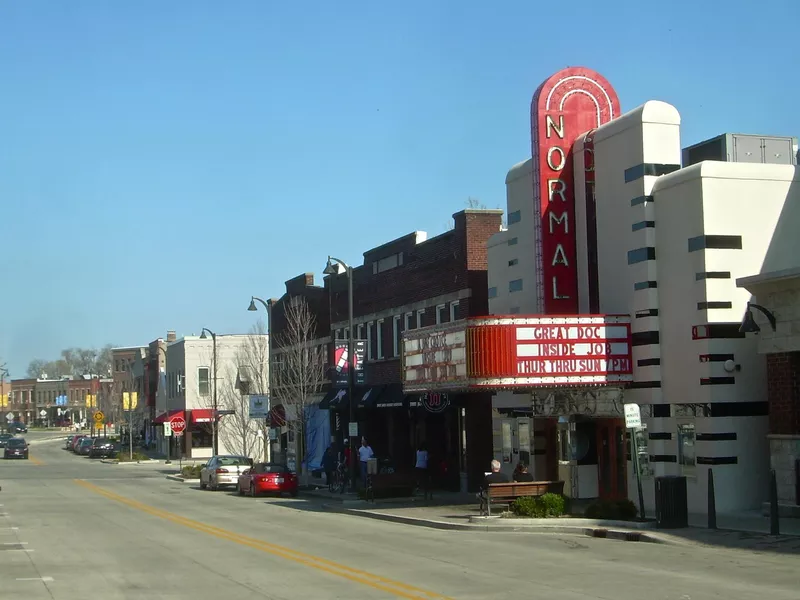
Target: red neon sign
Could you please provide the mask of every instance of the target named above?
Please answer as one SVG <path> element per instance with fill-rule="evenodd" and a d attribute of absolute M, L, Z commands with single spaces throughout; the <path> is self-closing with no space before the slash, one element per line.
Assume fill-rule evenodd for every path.
<path fill-rule="evenodd" d="M 573 144 L 579 136 L 619 116 L 620 112 L 618 96 L 606 79 L 592 70 L 581 67 L 571 67 L 558 72 L 541 84 L 534 95 L 531 106 L 532 148 L 534 175 L 534 204 L 538 218 L 535 226 L 539 248 L 537 255 L 538 298 L 540 312 L 546 314 L 574 314 L 579 311 L 578 292 L 573 154 Z"/>

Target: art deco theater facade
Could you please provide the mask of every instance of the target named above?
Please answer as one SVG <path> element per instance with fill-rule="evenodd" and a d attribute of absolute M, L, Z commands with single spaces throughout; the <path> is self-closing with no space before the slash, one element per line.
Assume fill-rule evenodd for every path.
<path fill-rule="evenodd" d="M 800 180 L 795 165 L 796 139 L 760 137 L 758 144 L 766 158 L 743 163 L 723 157 L 691 164 L 682 158 L 679 113 L 674 106 L 655 100 L 622 114 L 617 94 L 605 78 L 586 68 L 567 68 L 548 78 L 535 92 L 531 109 L 532 158 L 512 167 L 507 176 L 507 227 L 488 241 L 489 316 L 404 333 L 404 389 L 409 392 L 467 393 L 493 391 L 493 453 L 509 472 L 520 459 L 529 463 L 538 479 L 563 479 L 568 494 L 580 498 L 637 498 L 629 435 L 624 424 L 624 404 L 639 404 L 644 427 L 636 430 L 646 505 L 651 512 L 654 504 L 654 476 L 686 475 L 690 513 L 705 512 L 707 469 L 714 469 L 718 511 L 757 508 L 766 498 L 770 468 L 766 361 L 753 336 L 739 331 L 752 295 L 735 280 L 760 272 L 774 244 L 773 233 L 786 205 L 800 202 Z"/>

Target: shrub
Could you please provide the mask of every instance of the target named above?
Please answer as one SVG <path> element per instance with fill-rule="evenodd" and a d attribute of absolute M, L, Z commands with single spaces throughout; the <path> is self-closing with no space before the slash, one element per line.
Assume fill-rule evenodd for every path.
<path fill-rule="evenodd" d="M 617 501 L 601 500 L 590 505 L 585 512 L 585 517 L 593 519 L 614 520 L 634 520 L 638 512 L 634 504 L 627 499 Z"/>
<path fill-rule="evenodd" d="M 202 465 L 190 465 L 182 468 L 181 473 L 182 476 L 187 479 L 199 479 Z"/>
<path fill-rule="evenodd" d="M 132 455 L 124 450 L 119 452 L 119 462 L 132 462 L 145 461 L 150 460 L 148 456 L 142 453 L 134 451 Z"/>
<path fill-rule="evenodd" d="M 624 520 L 635 520 L 637 516 L 638 511 L 635 505 L 632 501 L 628 499 L 624 499 L 617 502 L 619 517 Z"/>
<path fill-rule="evenodd" d="M 524 497 L 518 498 L 512 503 L 511 508 L 512 512 L 518 516 L 522 517 L 537 518 L 558 517 L 565 513 L 565 498 L 558 494 L 548 493 L 538 497 Z"/>

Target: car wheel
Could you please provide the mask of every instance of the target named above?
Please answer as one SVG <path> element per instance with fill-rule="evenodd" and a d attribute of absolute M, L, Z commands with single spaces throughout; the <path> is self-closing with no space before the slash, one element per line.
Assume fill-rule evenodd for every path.
<path fill-rule="evenodd" d="M 210 479 L 209 480 L 209 486 L 210 490 L 215 492 L 218 491 L 218 486 L 215 482 Z"/>
<path fill-rule="evenodd" d="M 240 484 L 238 482 L 237 485 L 237 492 L 239 496 L 244 496 L 244 492 Z"/>
<path fill-rule="evenodd" d="M 203 481 L 202 474 L 200 477 L 200 489 L 204 490 L 207 489 L 207 484 Z"/>

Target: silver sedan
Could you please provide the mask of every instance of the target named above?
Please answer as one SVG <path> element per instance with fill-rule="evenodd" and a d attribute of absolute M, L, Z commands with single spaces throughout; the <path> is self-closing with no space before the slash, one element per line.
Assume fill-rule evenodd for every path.
<path fill-rule="evenodd" d="M 238 478 L 241 473 L 252 466 L 252 459 L 245 456 L 229 455 L 213 456 L 202 468 L 200 474 L 200 485 L 201 489 L 210 489 L 214 492 L 223 486 L 231 486 L 235 487 L 238 483 Z"/>

